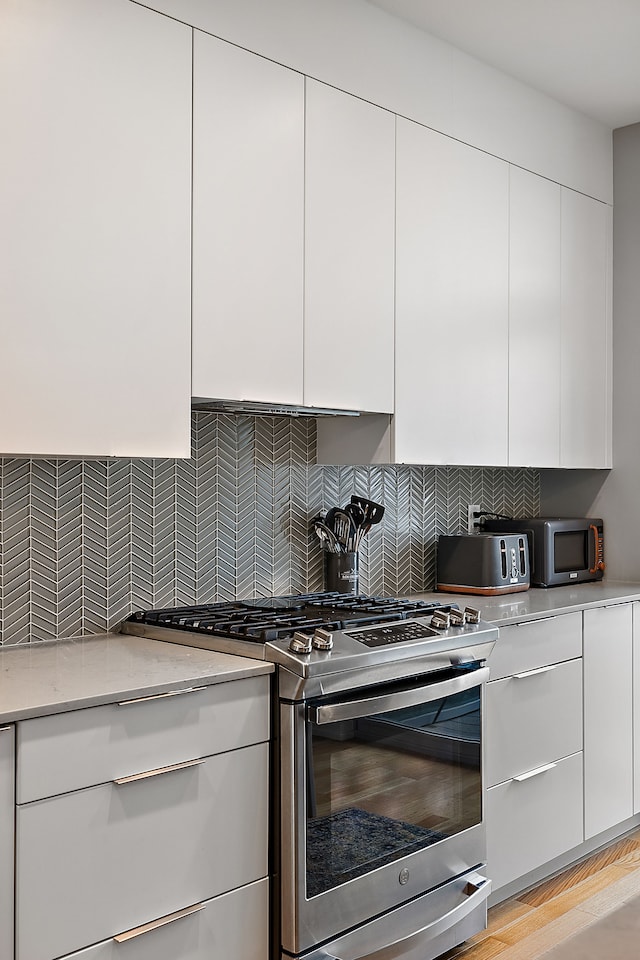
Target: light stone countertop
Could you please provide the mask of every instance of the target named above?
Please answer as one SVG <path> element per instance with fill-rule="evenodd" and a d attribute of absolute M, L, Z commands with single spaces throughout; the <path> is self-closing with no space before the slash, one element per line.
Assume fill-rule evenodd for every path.
<path fill-rule="evenodd" d="M 640 600 L 640 583 L 605 581 L 546 588 L 532 587 L 527 591 L 490 597 L 467 594 L 457 594 L 442 592 L 411 594 L 413 598 L 457 603 L 461 607 L 468 605 L 480 610 L 483 619 L 494 623 L 498 626 L 545 618 L 550 616 L 578 611 L 584 609 Z"/>
<path fill-rule="evenodd" d="M 0 647 L 0 723 L 5 723 L 187 687 L 195 683 L 213 684 L 273 672 L 273 665 L 264 661 L 212 652 L 200 648 L 121 634 L 104 635 L 24 645 Z M 501 626 L 602 606 L 640 600 L 640 583 L 603 581 L 555 588 L 532 588 L 524 592 L 492 597 L 434 592 L 411 594 L 413 598 L 470 605 L 480 609 L 482 618 Z"/>
<path fill-rule="evenodd" d="M 184 688 L 195 684 L 213 684 L 273 672 L 273 665 L 264 661 L 211 652 L 203 649 L 127 635 L 107 634 L 97 636 L 22 645 L 0 647 L 0 723 L 5 723 Z"/>

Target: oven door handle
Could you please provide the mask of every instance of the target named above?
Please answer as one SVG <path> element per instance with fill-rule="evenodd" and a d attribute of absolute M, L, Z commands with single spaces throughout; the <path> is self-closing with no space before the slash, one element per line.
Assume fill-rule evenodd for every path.
<path fill-rule="evenodd" d="M 438 700 L 480 685 L 489 679 L 489 667 L 482 667 L 449 679 L 385 695 L 374 695 L 354 700 L 323 704 L 308 704 L 306 714 L 307 720 L 319 725 L 345 720 L 352 720 L 375 714 L 385 713 Z"/>

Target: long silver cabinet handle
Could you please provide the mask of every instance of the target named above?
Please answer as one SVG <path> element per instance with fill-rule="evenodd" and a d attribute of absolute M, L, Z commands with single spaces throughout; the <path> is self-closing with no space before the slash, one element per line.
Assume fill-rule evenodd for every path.
<path fill-rule="evenodd" d="M 521 679 L 536 675 L 543 674 L 552 671 L 556 669 L 558 665 L 554 664 L 534 669 L 513 675 L 515 679 Z"/>
<path fill-rule="evenodd" d="M 11 730 L 11 726 L 7 725 L 8 726 L 0 726 L 0 733 L 5 732 L 7 732 Z"/>
<path fill-rule="evenodd" d="M 153 695 L 117 702 L 118 707 L 124 706 L 156 700 L 193 693 L 206 689 L 206 686 L 198 686 L 173 690 Z"/>
<path fill-rule="evenodd" d="M 520 627 L 536 623 L 545 622 L 556 619 L 556 615 L 551 615 L 544 617 L 540 617 L 533 620 L 521 621 L 514 625 Z"/>
<path fill-rule="evenodd" d="M 204 909 L 205 903 L 199 903 L 192 906 L 135 928 L 131 929 L 113 937 L 114 942 L 122 943 L 157 929 L 180 919 L 194 914 Z"/>
<path fill-rule="evenodd" d="M 188 768 L 203 764 L 206 758 L 200 758 L 189 761 L 179 763 L 121 778 L 115 779 L 112 782 L 117 785 L 122 785 L 133 782 Z"/>
<path fill-rule="evenodd" d="M 543 773 L 556 767 L 557 763 L 556 762 L 547 764 L 518 776 L 511 778 L 515 781 L 522 782 Z"/>

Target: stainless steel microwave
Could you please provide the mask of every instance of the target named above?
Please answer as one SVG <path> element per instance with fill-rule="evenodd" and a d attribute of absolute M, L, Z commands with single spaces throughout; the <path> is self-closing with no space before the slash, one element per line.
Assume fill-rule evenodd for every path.
<path fill-rule="evenodd" d="M 528 537 L 530 560 L 530 580 L 532 586 L 546 587 L 601 580 L 605 570 L 604 553 L 603 520 L 599 518 L 535 518 L 501 519 L 486 518 L 483 524 L 483 530 L 501 533 L 526 533 Z"/>

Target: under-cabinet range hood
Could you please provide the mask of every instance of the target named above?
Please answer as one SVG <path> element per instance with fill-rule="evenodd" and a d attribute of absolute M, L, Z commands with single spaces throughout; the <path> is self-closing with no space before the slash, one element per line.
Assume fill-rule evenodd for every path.
<path fill-rule="evenodd" d="M 261 416 L 322 417 L 331 416 L 342 416 L 357 417 L 361 415 L 359 411 L 281 404 L 252 401 L 240 401 L 192 397 L 192 409 L 198 411 L 205 411 L 217 413 L 238 414 Z"/>

